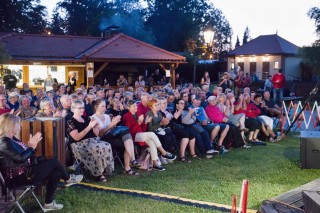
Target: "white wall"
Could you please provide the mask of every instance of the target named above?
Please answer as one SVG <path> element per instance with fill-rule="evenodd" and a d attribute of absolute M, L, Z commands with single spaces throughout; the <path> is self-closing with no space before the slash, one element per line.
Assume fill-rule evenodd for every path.
<path fill-rule="evenodd" d="M 278 62 L 279 69 L 285 67 L 285 74 L 297 78 L 301 76 L 300 65 L 301 59 L 297 57 L 287 57 L 285 60 L 285 66 L 282 65 L 281 56 L 279 55 L 260 55 L 258 56 L 237 56 L 236 59 L 236 67 L 239 62 L 243 62 L 244 64 L 244 72 L 249 72 L 250 70 L 250 62 L 256 62 L 256 72 L 259 79 L 262 79 L 262 65 L 264 61 L 268 61 L 270 64 L 269 74 L 272 75 L 276 73 L 278 69 L 275 69 L 275 62 Z M 232 71 L 229 64 L 234 62 L 233 58 L 228 58 L 228 71 Z"/>

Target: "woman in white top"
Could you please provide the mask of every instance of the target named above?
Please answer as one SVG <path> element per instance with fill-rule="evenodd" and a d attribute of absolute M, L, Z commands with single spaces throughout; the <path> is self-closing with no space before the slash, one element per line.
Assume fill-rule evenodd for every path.
<path fill-rule="evenodd" d="M 137 81 L 135 82 L 135 86 L 136 88 L 141 87 L 145 87 L 145 81 L 143 80 L 143 76 L 139 76 Z"/>
<path fill-rule="evenodd" d="M 133 170 L 131 166 L 139 167 L 138 163 L 135 159 L 133 142 L 131 134 L 127 132 L 122 134 L 117 137 L 113 137 L 110 133 L 111 130 L 116 127 L 121 120 L 121 115 L 116 116 L 111 120 L 109 115 L 105 114 L 106 110 L 106 102 L 102 99 L 96 99 L 93 104 L 94 114 L 92 117 L 97 121 L 99 128 L 99 135 L 104 141 L 108 141 L 111 145 L 111 146 L 117 150 L 124 151 L 124 165 L 125 173 L 129 175 L 133 175 L 135 176 L 140 174 Z"/>
<path fill-rule="evenodd" d="M 201 86 L 206 85 L 210 86 L 210 77 L 208 72 L 207 71 L 203 74 L 205 75 L 201 78 L 200 86 L 201 84 Z"/>

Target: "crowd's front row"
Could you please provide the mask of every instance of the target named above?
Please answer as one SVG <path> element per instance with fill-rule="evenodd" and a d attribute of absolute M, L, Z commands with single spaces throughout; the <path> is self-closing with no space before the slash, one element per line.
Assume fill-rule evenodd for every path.
<path fill-rule="evenodd" d="M 172 163 L 176 158 L 173 152 L 179 153 L 180 162 L 190 163 L 192 159 L 210 158 L 218 154 L 226 154 L 231 147 L 250 148 L 251 145 L 266 145 L 266 143 L 259 140 L 258 135 L 261 129 L 272 141 L 281 139 L 273 133 L 272 118 L 265 115 L 260 115 L 262 110 L 259 109 L 261 95 L 255 95 L 251 101 L 250 94 L 241 95 L 236 102 L 233 93 L 221 93 L 207 97 L 207 106 L 203 108 L 200 96 L 195 96 L 191 99 L 184 98 L 183 94 L 168 106 L 168 99 L 164 97 L 153 97 L 146 93 L 141 93 L 139 104 L 130 97 L 123 105 L 114 97 L 112 101 L 112 106 L 109 110 L 110 115 L 106 113 L 107 109 L 107 100 L 93 97 L 91 102 L 87 100 L 86 104 L 79 98 L 72 99 L 67 95 L 60 96 L 61 109 L 55 109 L 53 100 L 48 97 L 42 98 L 37 116 L 43 117 L 64 116 L 66 120 L 67 137 L 71 147 L 76 156 L 98 181 L 106 182 L 106 176 L 111 174 L 114 169 L 113 151 L 123 152 L 125 174 L 137 176 L 139 173 L 132 168 L 138 168 L 142 165 L 136 158 L 135 144 L 140 149 L 147 148 L 151 156 L 152 168 L 159 171 L 165 171 L 163 164 Z M 49 178 L 45 203 L 45 209 L 61 209 L 63 205 L 54 203 L 53 196 L 59 180 L 63 178 L 68 186 L 79 182 L 83 179 L 81 175 L 71 177 L 60 164 L 57 160 L 46 160 L 33 164 L 31 159 L 37 144 L 41 139 L 41 134 L 37 134 L 31 137 L 27 147 L 14 137 L 20 130 L 20 117 L 7 113 L 0 116 L 0 152 L 7 160 L 1 160 L 3 168 L 17 167 L 6 171 L 6 178 L 15 177 L 18 183 L 31 182 L 36 183 Z M 248 132 L 248 143 L 245 142 L 245 132 Z M 187 146 L 189 150 L 189 159 L 186 154 Z M 90 107 L 94 114 L 89 116 Z M 96 96 L 92 92 L 88 95 Z"/>

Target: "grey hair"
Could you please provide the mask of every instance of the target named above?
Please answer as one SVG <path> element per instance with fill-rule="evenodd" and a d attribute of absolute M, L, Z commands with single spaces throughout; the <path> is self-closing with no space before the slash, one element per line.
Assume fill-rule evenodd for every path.
<path fill-rule="evenodd" d="M 53 105 L 53 100 L 51 98 L 47 97 L 45 98 L 43 98 L 40 102 L 40 109 L 43 110 L 46 105 L 50 103 L 51 104 Z"/>
<path fill-rule="evenodd" d="M 21 97 L 20 95 L 19 102 L 20 106 L 22 102 L 22 98 L 23 100 L 26 96 L 28 98 L 31 103 L 32 99 L 31 97 L 26 95 L 22 95 Z"/>

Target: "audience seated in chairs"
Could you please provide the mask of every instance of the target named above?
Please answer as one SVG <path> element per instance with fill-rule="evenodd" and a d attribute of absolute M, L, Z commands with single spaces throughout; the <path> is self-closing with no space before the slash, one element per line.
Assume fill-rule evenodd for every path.
<path fill-rule="evenodd" d="M 98 122 L 99 134 L 102 140 L 107 141 L 111 144 L 112 148 L 124 152 L 124 165 L 125 173 L 129 175 L 139 175 L 139 173 L 134 171 L 130 166 L 131 163 L 133 167 L 134 166 L 139 166 L 138 162 L 135 160 L 134 147 L 132 137 L 129 132 L 121 133 L 117 136 L 113 136 L 111 133 L 113 129 L 117 126 L 121 120 L 121 115 L 114 116 L 111 120 L 109 115 L 105 114 L 106 110 L 106 102 L 102 99 L 98 99 L 94 101 L 94 115 L 90 117 Z"/>
<path fill-rule="evenodd" d="M 186 157 L 186 153 L 185 152 L 188 145 L 189 145 L 189 148 L 190 156 L 194 158 L 198 156 L 195 153 L 195 135 L 190 132 L 186 131 L 183 125 L 177 124 L 174 122 L 172 118 L 178 118 L 180 115 L 181 117 L 182 109 L 177 111 L 172 115 L 167 109 L 167 100 L 164 98 L 159 97 L 160 105 L 160 110 L 162 114 L 165 118 L 169 119 L 170 125 L 177 140 L 180 140 L 180 150 L 179 148 L 180 161 L 183 162 L 190 163 L 191 161 Z"/>
<path fill-rule="evenodd" d="M 77 100 L 72 103 L 71 108 L 72 113 L 73 111 L 73 117 L 69 120 L 67 122 L 66 128 L 69 135 L 69 143 L 71 143 L 72 149 L 77 149 L 77 152 L 81 155 L 79 160 L 84 164 L 85 168 L 89 170 L 92 175 L 96 177 L 98 181 L 106 182 L 106 175 L 112 174 L 114 167 L 114 163 L 111 145 L 107 142 L 101 140 L 96 136 L 99 136 L 99 126 L 98 121 L 93 118 L 90 121 L 88 117 L 83 117 L 84 109 L 84 102 Z"/>
<path fill-rule="evenodd" d="M 134 139 L 135 142 L 145 142 L 149 148 L 149 150 L 153 164 L 153 169 L 160 171 L 164 171 L 165 169 L 158 161 L 158 153 L 157 155 L 158 150 L 160 151 L 161 155 L 163 158 L 172 160 L 176 159 L 176 156 L 164 150 L 160 141 L 156 134 L 153 132 L 146 132 L 148 123 L 151 121 L 152 117 L 147 116 L 145 120 L 143 115 L 137 116 L 137 105 L 135 101 L 131 100 L 129 100 L 128 104 L 128 108 L 129 112 L 126 113 L 123 118 L 123 124 L 129 128 L 131 134 Z"/>
<path fill-rule="evenodd" d="M 1 171 L 6 181 L 13 180 L 15 185 L 38 184 L 48 179 L 47 189 L 46 192 L 44 209 L 45 211 L 62 209 L 64 205 L 58 204 L 54 201 L 54 194 L 61 179 L 65 180 L 66 186 L 78 183 L 83 179 L 82 175 L 73 176 L 69 175 L 59 162 L 55 159 L 36 161 L 34 155 L 36 146 L 42 139 L 41 133 L 39 132 L 32 136 L 26 145 L 16 139 L 14 136 L 20 133 L 20 118 L 15 115 L 6 113 L 0 116 L 0 154 L 4 157 L 1 161 Z"/>
<path fill-rule="evenodd" d="M 160 103 L 157 99 L 153 99 L 148 102 L 148 106 L 149 106 L 151 110 L 150 111 L 146 113 L 146 116 L 152 118 L 150 122 L 148 124 L 148 131 L 156 133 L 162 145 L 165 150 L 169 150 L 170 152 L 174 152 L 177 146 L 176 138 L 172 131 L 173 130 L 169 127 L 165 128 L 169 123 L 169 119 L 164 117 L 160 111 Z M 160 155 L 160 159 L 163 164 L 168 164 L 166 163 L 171 162 L 173 161 L 168 161 L 162 157 Z"/>

